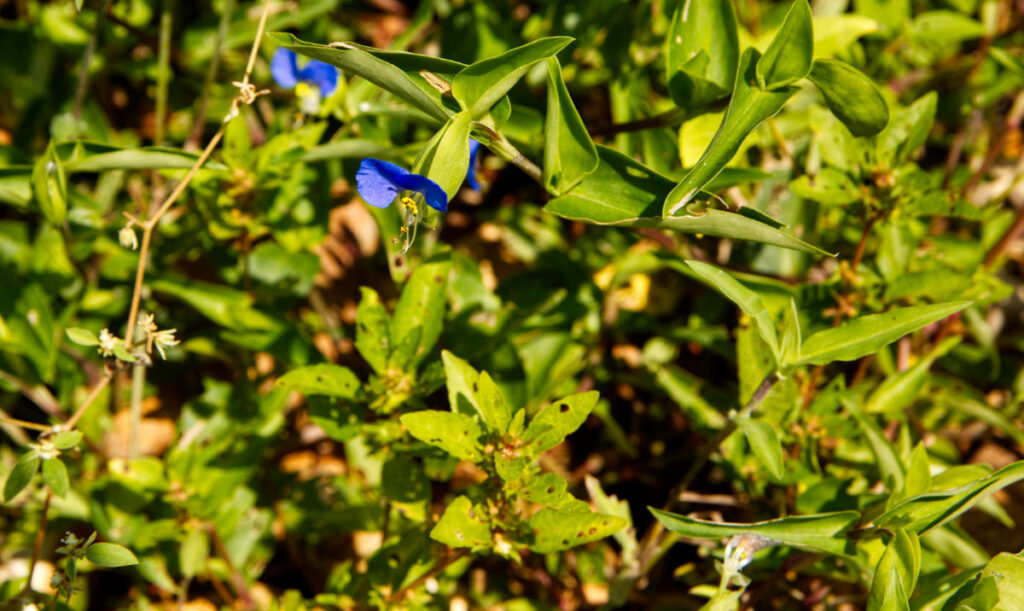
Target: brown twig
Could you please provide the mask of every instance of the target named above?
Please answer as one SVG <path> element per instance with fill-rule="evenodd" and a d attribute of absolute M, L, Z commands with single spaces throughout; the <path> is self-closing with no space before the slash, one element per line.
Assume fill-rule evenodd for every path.
<path fill-rule="evenodd" d="M 426 582 L 429 579 L 439 574 L 455 562 L 470 554 L 467 550 L 461 549 L 450 553 L 436 561 L 433 567 L 421 576 L 393 593 L 387 600 L 391 603 L 399 603 L 407 594 Z"/>
<path fill-rule="evenodd" d="M 255 605 L 248 587 L 244 578 L 235 566 L 222 540 L 219 536 L 214 526 L 210 523 L 206 528 L 216 549 L 218 554 L 224 561 L 230 573 L 230 578 L 232 586 L 241 600 L 244 609 L 254 609 Z"/>
<path fill-rule="evenodd" d="M 21 595 L 24 596 L 32 591 L 32 578 L 41 553 L 42 546 L 45 539 L 45 535 L 49 508 L 53 494 L 52 490 L 48 489 L 47 490 L 42 509 L 39 528 L 37 531 L 29 566 L 28 574 L 26 583 Z"/>
<path fill-rule="evenodd" d="M 71 417 L 64 424 L 65 428 L 69 430 L 73 428 L 85 412 L 109 383 L 112 376 L 106 375 L 93 387 L 85 401 Z"/>
<path fill-rule="evenodd" d="M 989 250 L 984 259 L 983 266 L 987 268 L 992 268 L 1013 241 L 1019 238 L 1024 231 L 1024 205 L 1017 212 L 1013 222 L 997 243 Z"/>

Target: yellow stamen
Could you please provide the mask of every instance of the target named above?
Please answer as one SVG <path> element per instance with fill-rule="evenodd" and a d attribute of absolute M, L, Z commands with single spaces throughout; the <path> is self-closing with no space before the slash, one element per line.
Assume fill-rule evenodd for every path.
<path fill-rule="evenodd" d="M 409 229 L 405 226 L 401 226 L 400 229 L 402 233 L 408 233 Z"/>
<path fill-rule="evenodd" d="M 296 96 L 300 98 L 304 98 L 309 96 L 313 94 L 313 90 L 311 86 L 305 82 L 298 82 L 295 88 Z"/>
<path fill-rule="evenodd" d="M 411 211 L 413 215 L 418 215 L 418 209 L 417 205 L 413 199 L 407 196 L 402 198 L 401 204 L 407 208 Z"/>

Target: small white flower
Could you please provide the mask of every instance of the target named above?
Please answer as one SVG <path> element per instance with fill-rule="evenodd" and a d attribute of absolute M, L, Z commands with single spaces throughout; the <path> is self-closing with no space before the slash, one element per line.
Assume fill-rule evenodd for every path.
<path fill-rule="evenodd" d="M 152 333 L 151 338 L 162 358 L 166 360 L 166 356 L 164 350 L 165 347 L 173 347 L 181 343 L 173 335 L 176 331 L 176 329 L 170 329 Z"/>
<path fill-rule="evenodd" d="M 98 338 L 99 342 L 98 350 L 101 355 L 105 357 L 111 356 L 119 345 L 120 339 L 109 332 L 105 327 L 101 332 Z"/>
<path fill-rule="evenodd" d="M 139 325 L 148 336 L 157 330 L 157 326 L 154 321 L 155 317 L 153 313 L 144 313 L 137 324 Z"/>
<path fill-rule="evenodd" d="M 59 458 L 60 452 L 49 440 L 42 440 L 36 447 L 39 457 L 45 460 Z"/>
<path fill-rule="evenodd" d="M 70 532 L 66 532 L 65 536 L 61 539 L 61 543 L 67 546 L 75 546 L 79 544 L 82 540 L 75 535 L 74 533 Z"/>
<path fill-rule="evenodd" d="M 133 228 L 131 225 L 127 225 L 120 230 L 118 235 L 119 241 L 122 247 L 129 248 L 135 251 L 138 247 L 138 242 L 137 237 Z"/>

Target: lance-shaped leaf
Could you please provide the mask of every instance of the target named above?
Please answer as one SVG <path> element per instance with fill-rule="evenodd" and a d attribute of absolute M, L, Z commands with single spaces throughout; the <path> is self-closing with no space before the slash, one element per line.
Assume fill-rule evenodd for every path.
<path fill-rule="evenodd" d="M 709 522 L 655 509 L 649 508 L 655 516 L 668 530 L 687 537 L 716 539 L 746 534 L 756 534 L 781 544 L 836 555 L 845 555 L 848 542 L 845 533 L 856 524 L 860 517 L 857 511 L 848 511 L 788 517 L 774 520 L 746 524 Z"/>
<path fill-rule="evenodd" d="M 47 458 L 42 461 L 42 478 L 45 485 L 56 495 L 61 498 L 65 497 L 69 490 L 69 480 L 66 465 L 58 458 Z"/>
<path fill-rule="evenodd" d="M 785 473 L 782 446 L 777 434 L 772 425 L 766 422 L 745 417 L 735 419 L 737 424 L 743 433 L 755 455 L 768 471 L 776 480 L 780 480 Z"/>
<path fill-rule="evenodd" d="M 774 322 L 763 304 L 759 295 L 745 286 L 728 273 L 711 265 L 696 261 L 687 261 L 686 264 L 706 282 L 713 286 L 734 303 L 753 320 L 761 336 L 771 350 L 778 364 L 780 357 L 780 347 Z"/>
<path fill-rule="evenodd" d="M 451 117 L 445 125 L 429 141 L 414 166 L 413 171 L 429 178 L 441 186 L 450 199 L 454 197 L 465 179 L 469 165 L 469 141 L 471 118 L 468 112 L 460 112 Z"/>
<path fill-rule="evenodd" d="M 401 417 L 401 421 L 412 436 L 424 442 L 442 449 L 455 457 L 473 462 L 479 462 L 483 456 L 479 441 L 485 432 L 477 420 L 465 414 L 430 410 L 407 413 Z"/>
<path fill-rule="evenodd" d="M 710 181 L 716 177 L 735 155 L 746 137 L 764 121 L 779 112 L 788 99 L 798 90 L 794 87 L 781 87 L 769 91 L 763 90 L 755 84 L 755 66 L 760 55 L 754 48 L 747 48 L 739 63 L 731 100 L 716 134 L 709 146 L 695 165 L 667 196 L 663 206 L 663 216 L 669 216 L 675 214 L 690 202 Z"/>
<path fill-rule="evenodd" d="M 600 225 L 614 225 L 632 227 L 650 227 L 765 243 L 820 255 L 829 254 L 768 223 L 741 214 L 711 209 L 698 216 L 683 216 L 662 218 L 661 211 L 665 196 L 674 188 L 671 181 L 623 154 L 602 146 L 598 146 L 600 161 L 598 168 L 567 194 L 549 201 L 544 210 L 568 219 Z"/>
<path fill-rule="evenodd" d="M 726 95 L 733 86 L 739 58 L 739 46 L 736 19 L 731 2 L 724 2 L 720 0 L 688 0 L 679 3 L 674 13 L 666 40 L 666 76 L 673 99 L 681 108 L 690 108 L 709 103 Z"/>
<path fill-rule="evenodd" d="M 414 72 L 410 73 L 356 45 L 347 45 L 343 47 L 333 47 L 305 42 L 288 33 L 277 32 L 266 35 L 272 43 L 306 56 L 335 66 L 350 74 L 361 77 L 398 97 L 438 121 L 445 122 L 452 113 L 441 103 L 441 94 L 420 75 Z"/>
<path fill-rule="evenodd" d="M 545 508 L 539 511 L 530 518 L 529 525 L 534 535 L 533 541 L 529 546 L 532 551 L 539 553 L 557 552 L 601 539 L 614 534 L 626 526 L 626 521 L 620 517 L 589 512 L 566 512 Z"/>
<path fill-rule="evenodd" d="M 1024 461 L 1018 461 L 974 482 L 946 491 L 926 493 L 907 499 L 885 512 L 874 520 L 874 525 L 884 529 L 902 528 L 922 534 L 955 518 L 969 509 L 986 495 L 1024 479 Z"/>
<path fill-rule="evenodd" d="M 568 191 L 596 169 L 599 163 L 598 153 L 573 102 L 563 79 L 560 65 L 556 57 L 547 59 L 548 76 L 547 109 L 545 125 L 545 138 L 543 179 L 545 187 L 553 194 L 559 195 Z"/>
<path fill-rule="evenodd" d="M 819 59 L 814 62 L 809 75 L 810 80 L 817 86 L 830 110 L 838 117 L 855 136 L 866 136 L 879 133 L 889 121 L 888 106 L 873 82 L 857 69 L 844 62 L 828 59 Z"/>
<path fill-rule="evenodd" d="M 83 173 L 104 172 L 114 170 L 181 169 L 191 168 L 199 158 L 198 154 L 165 147 L 147 147 L 127 149 L 110 148 L 114 149 L 70 159 L 64 162 L 64 168 L 67 173 Z M 203 167 L 211 169 L 227 169 L 219 162 L 207 161 Z"/>
<path fill-rule="evenodd" d="M 67 196 L 65 172 L 52 141 L 51 141 L 44 155 L 37 160 L 33 168 L 31 181 L 34 198 L 46 220 L 56 226 L 62 225 L 66 217 L 67 211 Z"/>
<path fill-rule="evenodd" d="M 786 366 L 823 365 L 835 361 L 851 361 L 873 353 L 882 347 L 928 324 L 940 320 L 969 306 L 972 302 L 961 301 L 946 303 L 893 309 L 885 313 L 862 316 L 837 326 L 818 332 L 803 340 L 798 361 L 785 363 Z"/>
<path fill-rule="evenodd" d="M 910 404 L 921 390 L 928 378 L 928 371 L 933 363 L 959 343 L 960 337 L 949 337 L 928 353 L 920 358 L 909 368 L 886 378 L 868 397 L 863 410 L 868 413 L 894 412 L 903 408 Z"/>
<path fill-rule="evenodd" d="M 782 26 L 756 64 L 756 80 L 762 89 L 774 89 L 787 86 L 805 77 L 810 70 L 813 57 L 814 39 L 812 14 L 807 0 L 796 0 L 788 12 Z"/>
<path fill-rule="evenodd" d="M 307 395 L 322 395 L 344 399 L 353 399 L 357 394 L 361 384 L 359 380 L 352 371 L 345 367 L 333 364 L 323 363 L 293 369 L 278 379 L 277 385 L 292 389 Z"/>
<path fill-rule="evenodd" d="M 20 457 L 7 477 L 3 490 L 3 498 L 4 502 L 9 502 L 30 483 L 38 468 L 41 460 L 39 455 L 36 451 L 32 450 Z"/>
<path fill-rule="evenodd" d="M 91 544 L 86 550 L 86 558 L 95 565 L 105 567 L 110 567 L 133 566 L 138 564 L 138 558 L 128 549 L 118 544 L 103 542 Z"/>
<path fill-rule="evenodd" d="M 451 84 L 452 94 L 465 110 L 469 111 L 473 118 L 478 118 L 487 113 L 535 63 L 554 56 L 573 40 L 569 37 L 549 37 L 537 40 L 505 52 L 498 56 L 479 61 L 468 66 L 456 75 Z"/>
<path fill-rule="evenodd" d="M 872 418 L 866 414 L 850 399 L 842 396 L 841 401 L 848 411 L 857 421 L 860 431 L 864 434 L 869 447 L 874 455 L 882 480 L 891 493 L 903 489 L 906 470 L 893 443 L 885 436 L 884 432 Z"/>
<path fill-rule="evenodd" d="M 895 111 L 886 127 L 875 137 L 876 149 L 876 156 L 880 165 L 892 168 L 906 160 L 919 148 L 924 144 L 934 122 L 937 106 L 937 95 L 933 90 L 917 100 L 909 106 Z"/>
<path fill-rule="evenodd" d="M 920 544 L 915 533 L 897 529 L 892 540 L 886 548 L 875 570 L 871 585 L 867 609 L 910 609 L 909 598 L 914 591 L 921 563 L 921 553 Z"/>

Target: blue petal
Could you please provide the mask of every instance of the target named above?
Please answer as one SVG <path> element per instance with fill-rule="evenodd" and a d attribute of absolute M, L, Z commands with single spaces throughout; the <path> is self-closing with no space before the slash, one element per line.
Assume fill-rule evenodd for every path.
<path fill-rule="evenodd" d="M 322 97 L 326 97 L 332 94 L 336 90 L 338 77 L 337 70 L 334 66 L 317 60 L 309 60 L 298 74 L 300 80 L 315 84 L 318 88 Z"/>
<path fill-rule="evenodd" d="M 408 171 L 394 164 L 377 159 L 367 158 L 362 161 L 356 175 L 358 193 L 369 204 L 379 208 L 387 208 L 402 189 L 395 181 L 409 175 Z"/>
<path fill-rule="evenodd" d="M 446 212 L 447 208 L 448 198 L 444 190 L 434 181 L 426 177 L 416 174 L 410 174 L 403 178 L 403 188 L 407 190 L 416 191 L 422 194 L 427 205 L 436 210 L 442 212 Z"/>
<path fill-rule="evenodd" d="M 426 177 L 414 174 L 392 163 L 376 159 L 369 158 L 362 161 L 356 175 L 358 192 L 366 202 L 376 207 L 383 208 L 387 207 L 401 191 L 414 191 L 422 194 L 427 205 L 444 213 L 447 209 L 447 196 L 443 189 L 435 182 Z"/>
<path fill-rule="evenodd" d="M 467 186 L 474 191 L 480 191 L 480 186 L 476 176 L 476 162 L 477 156 L 481 143 L 473 139 L 470 139 L 469 144 L 469 164 L 465 181 Z"/>
<path fill-rule="evenodd" d="M 273 79 L 279 86 L 289 89 L 293 88 L 297 85 L 299 78 L 299 72 L 297 66 L 296 54 L 292 51 L 280 46 L 275 52 L 272 58 L 270 66 Z"/>

